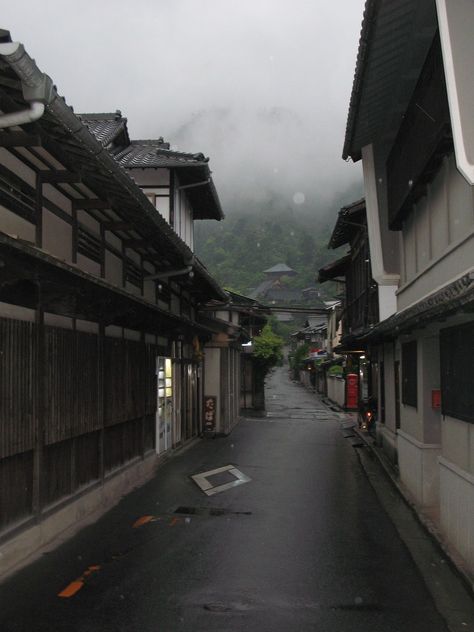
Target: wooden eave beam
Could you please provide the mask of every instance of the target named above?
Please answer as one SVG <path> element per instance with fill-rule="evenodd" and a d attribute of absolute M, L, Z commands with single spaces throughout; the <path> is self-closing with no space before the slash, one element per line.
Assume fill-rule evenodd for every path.
<path fill-rule="evenodd" d="M 129 222 L 123 221 L 106 221 L 101 223 L 104 229 L 109 231 L 122 230 L 131 230 L 135 227 Z"/>
<path fill-rule="evenodd" d="M 111 204 L 107 200 L 97 199 L 90 199 L 85 198 L 81 199 L 72 199 L 72 206 L 73 210 L 103 210 L 111 208 Z"/>
<path fill-rule="evenodd" d="M 150 240 L 146 239 L 132 239 L 128 240 L 124 240 L 122 245 L 126 248 L 148 247 L 151 247 L 151 243 Z"/>
<path fill-rule="evenodd" d="M 81 177 L 79 174 L 75 173 L 65 170 L 42 170 L 37 173 L 43 183 L 71 183 L 76 184 L 81 182 Z"/>
<path fill-rule="evenodd" d="M 29 134 L 22 132 L 17 132 L 4 132 L 0 133 L 0 147 L 8 148 L 15 147 L 37 147 L 42 145 L 39 135 Z"/>

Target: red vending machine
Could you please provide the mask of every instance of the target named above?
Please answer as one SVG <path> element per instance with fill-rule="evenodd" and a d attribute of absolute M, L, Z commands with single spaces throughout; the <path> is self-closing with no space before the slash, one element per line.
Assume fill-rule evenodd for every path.
<path fill-rule="evenodd" d="M 346 410 L 358 410 L 359 380 L 357 373 L 350 373 L 346 375 Z"/>

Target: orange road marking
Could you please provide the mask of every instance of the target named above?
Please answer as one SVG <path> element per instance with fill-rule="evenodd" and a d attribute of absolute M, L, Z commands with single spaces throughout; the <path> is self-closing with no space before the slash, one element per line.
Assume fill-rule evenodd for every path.
<path fill-rule="evenodd" d="M 172 527 L 176 525 L 180 520 L 179 518 L 175 517 L 174 517 L 169 524 L 170 527 Z"/>
<path fill-rule="evenodd" d="M 149 515 L 145 515 L 147 516 L 143 516 L 137 520 L 136 521 L 133 525 L 132 527 L 135 528 L 141 527 L 143 525 L 153 520 L 155 516 Z"/>
<path fill-rule="evenodd" d="M 73 596 L 83 587 L 84 583 L 85 582 L 78 580 L 76 580 L 72 582 L 64 589 L 58 594 L 58 597 L 65 598 L 69 598 Z"/>
<path fill-rule="evenodd" d="M 64 598 L 69 598 L 73 596 L 84 586 L 85 580 L 88 577 L 93 573 L 101 569 L 101 565 L 91 565 L 79 578 L 72 582 L 64 589 L 57 596 Z"/>

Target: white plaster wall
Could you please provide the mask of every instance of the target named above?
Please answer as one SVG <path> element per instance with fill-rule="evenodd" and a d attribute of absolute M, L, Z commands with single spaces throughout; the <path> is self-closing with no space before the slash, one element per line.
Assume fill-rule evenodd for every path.
<path fill-rule="evenodd" d="M 72 329 L 73 325 L 73 321 L 72 318 L 67 317 L 49 313 L 44 313 L 44 319 L 45 325 L 67 329 Z"/>
<path fill-rule="evenodd" d="M 117 326 L 111 325 L 105 328 L 105 334 L 107 337 L 122 338 L 123 338 L 123 328 Z"/>
<path fill-rule="evenodd" d="M 345 379 L 334 376 L 328 376 L 327 381 L 328 394 L 328 398 L 342 407 L 345 405 Z"/>
<path fill-rule="evenodd" d="M 138 341 L 137 342 L 141 340 L 141 332 L 125 328 L 123 330 L 123 334 L 124 338 L 129 340 L 136 341 Z"/>
<path fill-rule="evenodd" d="M 43 210 L 43 249 L 58 258 L 68 262 L 72 261 L 72 227 L 64 221 L 44 208 Z"/>
<path fill-rule="evenodd" d="M 474 572 L 474 476 L 453 464 L 441 456 L 439 460 L 440 476 L 440 514 L 441 526 L 445 534 L 467 563 L 468 569 L 471 573 Z"/>
<path fill-rule="evenodd" d="M 122 261 L 116 256 L 107 250 L 106 249 L 105 256 L 105 277 L 108 282 L 121 287 L 123 278 L 122 277 Z"/>
<path fill-rule="evenodd" d="M 100 277 L 101 268 L 100 264 L 99 264 L 94 261 L 83 255 L 78 253 L 77 256 L 77 265 L 83 270 L 95 276 Z"/>
<path fill-rule="evenodd" d="M 451 417 L 445 416 L 441 425 L 442 431 L 442 456 L 448 461 L 465 471 L 474 475 L 474 425 Z"/>
<path fill-rule="evenodd" d="M 390 429 L 393 435 L 396 431 L 396 422 L 395 409 L 396 403 L 395 396 L 394 355 L 394 348 L 392 343 L 388 343 L 383 346 L 384 362 L 385 402 L 385 426 Z"/>
<path fill-rule="evenodd" d="M 43 183 L 43 197 L 52 202 L 62 210 L 69 215 L 71 215 L 71 201 L 64 195 L 53 186 L 55 185 Z"/>
<path fill-rule="evenodd" d="M 398 292 L 398 306 L 400 310 L 416 302 L 471 269 L 474 263 L 472 254 L 474 247 L 474 190 L 457 171 L 454 156 L 446 158 L 436 177 L 428 187 L 426 196 L 419 201 L 403 224 L 404 283 Z"/>
<path fill-rule="evenodd" d="M 399 428 L 397 435 L 398 459 L 400 477 L 401 481 L 410 492 L 421 507 L 431 507 L 436 506 L 439 496 L 439 475 L 438 460 L 441 450 L 440 444 L 424 444 L 418 441 Z"/>
<path fill-rule="evenodd" d="M 135 295 L 136 296 L 142 296 L 142 292 L 140 288 L 133 284 L 127 281 L 125 285 L 125 289 L 131 294 Z"/>
<path fill-rule="evenodd" d="M 30 242 L 35 243 L 35 235 L 36 233 L 34 225 L 8 210 L 5 206 L 0 205 L 0 219 L 1 217 L 0 230 L 9 235 L 16 236 Z"/>
<path fill-rule="evenodd" d="M 78 222 L 79 226 L 82 225 L 86 227 L 98 237 L 100 237 L 100 223 L 92 217 L 85 211 L 78 211 Z"/>
<path fill-rule="evenodd" d="M 77 319 L 76 322 L 76 329 L 79 331 L 88 333 L 97 334 L 99 333 L 99 327 L 98 323 L 93 322 L 84 320 Z"/>
<path fill-rule="evenodd" d="M 11 171 L 20 177 L 31 186 L 35 188 L 36 180 L 36 176 L 34 171 L 28 167 L 20 160 L 14 156 L 5 148 L 0 148 L 0 162 Z"/>
<path fill-rule="evenodd" d="M 14 305 L 2 302 L 0 302 L 0 317 L 9 318 L 25 321 L 31 322 L 35 321 L 36 314 L 35 310 Z"/>
<path fill-rule="evenodd" d="M 170 173 L 168 169 L 164 168 L 160 168 L 156 169 L 136 169 L 126 170 L 135 181 L 139 185 L 151 186 L 164 185 L 168 185 L 170 181 Z"/>

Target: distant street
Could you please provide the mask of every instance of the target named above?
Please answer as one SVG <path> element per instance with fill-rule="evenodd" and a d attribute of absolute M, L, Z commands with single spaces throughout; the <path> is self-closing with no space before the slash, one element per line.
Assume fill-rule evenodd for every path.
<path fill-rule="evenodd" d="M 155 479 L 122 500 L 112 511 L 57 549 L 45 555 L 0 586 L 0 629 L 4 632 L 112 631 L 141 632 L 238 632 L 359 632 L 439 632 L 447 630 L 406 548 L 378 500 L 360 464 L 355 448 L 341 430 L 342 415 L 330 410 L 311 393 L 289 381 L 283 367 L 270 376 L 266 390 L 268 417 L 243 420 L 229 437 L 199 441 L 161 467 Z M 231 465 L 251 480 L 207 496 L 189 476 Z M 239 480 L 228 469 L 208 478 L 212 489 Z"/>

